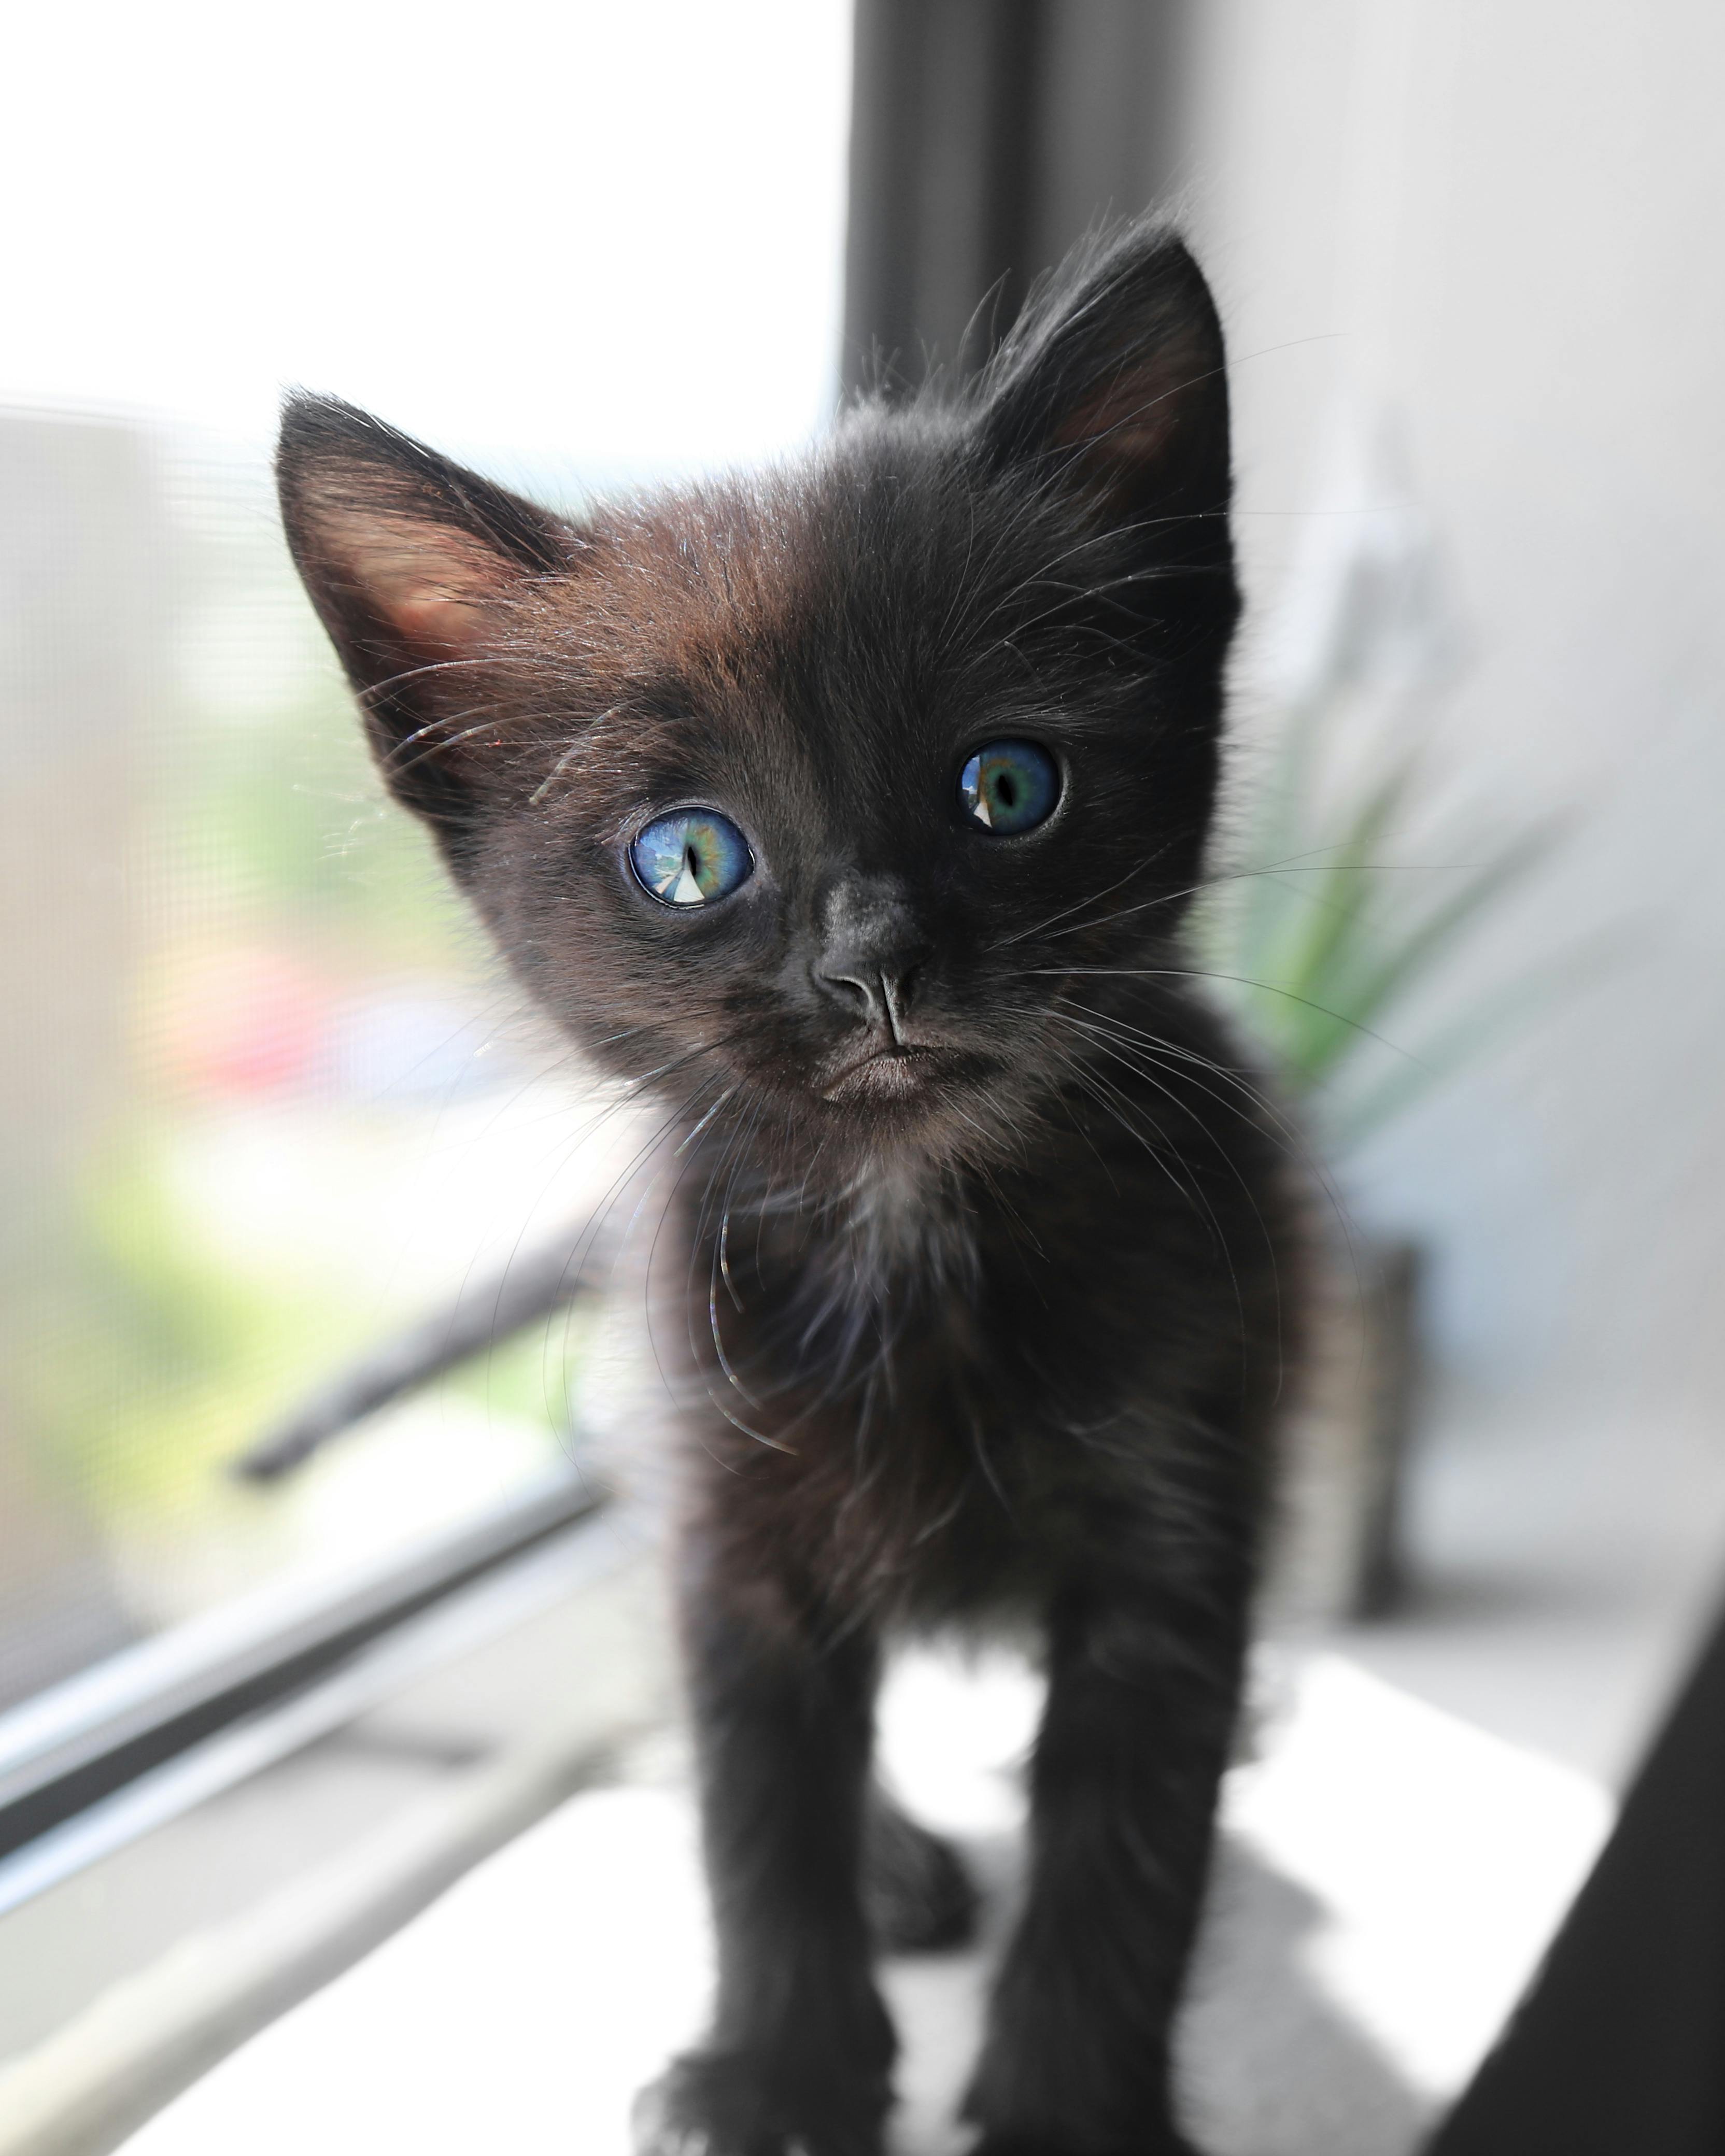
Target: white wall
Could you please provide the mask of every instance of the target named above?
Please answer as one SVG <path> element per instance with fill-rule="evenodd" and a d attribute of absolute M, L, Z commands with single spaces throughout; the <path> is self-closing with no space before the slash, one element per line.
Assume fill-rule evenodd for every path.
<path fill-rule="evenodd" d="M 1387 441 L 1371 485 L 1405 496 L 1430 526 L 1460 664 L 1432 718 L 1434 769 L 1481 832 L 1558 810 L 1578 819 L 1563 860 L 1477 956 L 1479 976 L 1560 947 L 1599 923 L 1620 923 L 1627 949 L 1599 984 L 1394 1135 L 1370 1163 L 1365 1207 L 1435 1233 L 1445 1255 L 1440 1317 L 1451 1361 L 1493 1385 L 1523 1378 L 1708 1408 L 1725 1355 L 1725 9 L 1693 0 L 1201 0 L 1191 57 L 1187 215 L 1225 301 L 1235 362 L 1242 516 L 1261 676 L 1273 619 L 1349 519 L 1332 514 L 1341 442 Z M 1242 706 L 1258 695 L 1248 654 Z"/>

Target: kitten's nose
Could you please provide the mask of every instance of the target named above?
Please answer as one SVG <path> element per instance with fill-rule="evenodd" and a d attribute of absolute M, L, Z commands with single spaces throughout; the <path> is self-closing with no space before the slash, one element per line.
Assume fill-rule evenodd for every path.
<path fill-rule="evenodd" d="M 904 1039 L 904 1019 L 911 1002 L 918 973 L 927 956 L 927 945 L 901 892 L 882 880 L 854 877 L 838 884 L 827 899 L 822 951 L 810 969 L 816 986 L 869 1027 L 896 1043 Z"/>
<path fill-rule="evenodd" d="M 850 1009 L 862 1023 L 899 1045 L 904 1042 L 904 1019 L 911 998 L 916 968 L 913 966 L 869 971 L 860 962 L 850 971 L 819 970 L 814 974 L 817 983 L 828 994 Z"/>

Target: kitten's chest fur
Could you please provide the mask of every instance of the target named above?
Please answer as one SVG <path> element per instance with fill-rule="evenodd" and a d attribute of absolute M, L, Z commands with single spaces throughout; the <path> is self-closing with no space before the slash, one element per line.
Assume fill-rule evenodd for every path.
<path fill-rule="evenodd" d="M 825 1597 L 890 1617 L 937 1620 L 1042 1602 L 1054 1578 L 1125 1512 L 1153 1512 L 1222 1402 L 1235 1417 L 1242 1395 L 1268 1400 L 1288 1312 L 1277 1306 L 1281 1196 L 1262 1134 L 1236 1114 L 1225 1132 L 1190 1097 L 1159 1101 L 1164 1142 L 1068 1101 L 1017 1166 L 924 1173 L 883 1165 L 817 1205 L 759 1182 L 718 1137 L 680 1200 L 680 1248 L 661 1297 L 660 1360 L 679 1365 L 696 1489 L 712 1530 L 793 1553 Z"/>

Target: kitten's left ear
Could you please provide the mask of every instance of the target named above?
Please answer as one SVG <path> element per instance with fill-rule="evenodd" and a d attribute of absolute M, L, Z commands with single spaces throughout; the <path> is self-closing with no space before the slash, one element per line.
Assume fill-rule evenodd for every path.
<path fill-rule="evenodd" d="M 296 395 L 285 410 L 276 464 L 284 522 L 295 562 L 357 695 L 372 747 L 391 788 L 453 845 L 474 812 L 485 762 L 484 728 L 474 729 L 473 715 L 493 704 L 522 608 L 536 583 L 572 567 L 580 544 L 570 526 L 355 408 L 334 399 Z"/>
<path fill-rule="evenodd" d="M 1206 282 L 1183 242 L 1165 226 L 1140 220 L 1080 249 L 1029 301 L 980 382 L 980 436 L 991 455 L 1004 462 L 1031 460 L 1060 470 L 1101 522 L 1124 525 L 1158 516 L 1217 520 L 1221 540 L 1230 490 L 1228 397 L 1222 329 Z"/>

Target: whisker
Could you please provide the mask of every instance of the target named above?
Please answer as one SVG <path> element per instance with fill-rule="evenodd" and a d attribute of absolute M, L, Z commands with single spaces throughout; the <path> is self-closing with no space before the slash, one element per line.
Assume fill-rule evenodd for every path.
<path fill-rule="evenodd" d="M 1169 841 L 1141 858 L 1113 882 L 1065 907 L 1031 927 L 990 943 L 989 951 L 1004 949 L 1045 932 L 1052 925 L 1106 896 L 1136 876 L 1168 851 Z"/>
<path fill-rule="evenodd" d="M 1282 996 L 1365 1035 L 1410 1062 L 1425 1067 L 1423 1060 L 1368 1026 L 1276 984 L 1213 970 L 1190 968 L 1025 968 L 1026 977 L 1040 974 L 1063 978 L 1168 978 L 1220 980 Z"/>

